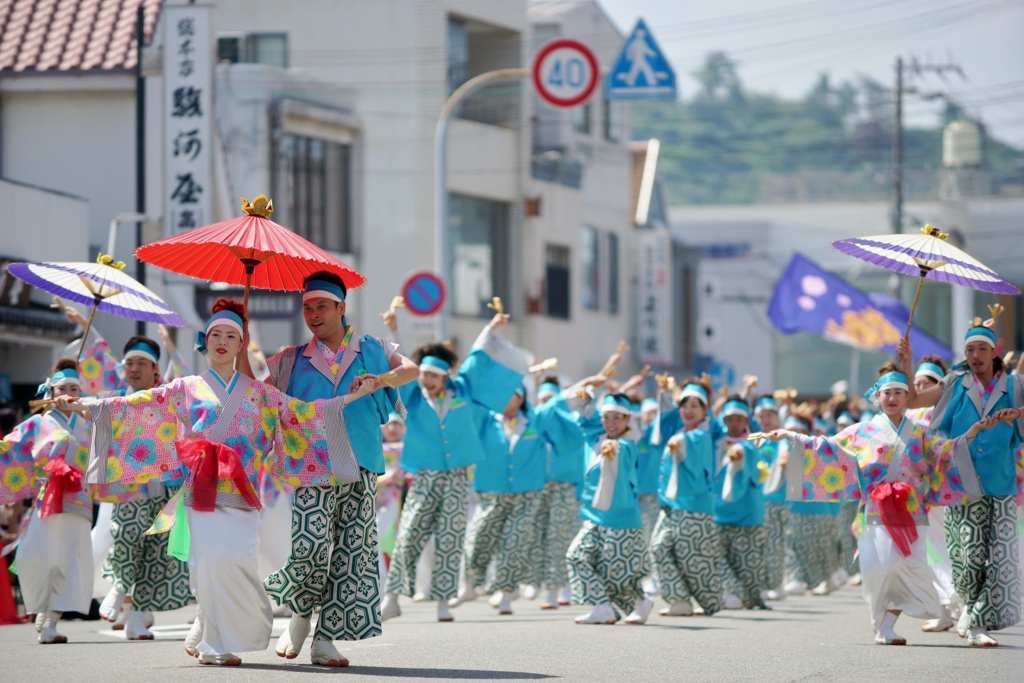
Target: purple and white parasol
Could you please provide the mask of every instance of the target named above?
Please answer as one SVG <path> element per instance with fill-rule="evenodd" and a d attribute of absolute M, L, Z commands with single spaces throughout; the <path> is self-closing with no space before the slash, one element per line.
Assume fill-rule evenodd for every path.
<path fill-rule="evenodd" d="M 948 235 L 926 224 L 918 234 L 893 234 L 854 238 L 832 242 L 832 246 L 843 253 L 901 274 L 920 277 L 908 325 L 908 331 L 915 311 L 923 282 L 926 278 L 992 293 L 1012 295 L 1020 294 L 1018 288 L 1005 280 L 992 270 L 963 251 L 947 242 Z"/>
<path fill-rule="evenodd" d="M 88 306 L 92 309 L 83 339 L 83 347 L 96 309 L 121 317 L 179 327 L 186 327 L 186 322 L 156 294 L 122 271 L 123 263 L 115 262 L 108 256 L 100 255 L 96 263 L 76 262 L 11 263 L 6 267 L 11 274 L 29 284 L 59 297 Z"/>

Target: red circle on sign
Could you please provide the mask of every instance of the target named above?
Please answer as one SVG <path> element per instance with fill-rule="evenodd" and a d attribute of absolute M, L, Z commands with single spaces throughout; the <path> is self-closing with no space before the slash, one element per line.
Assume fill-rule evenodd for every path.
<path fill-rule="evenodd" d="M 536 90 L 543 99 L 556 106 L 565 107 L 573 107 L 587 100 L 593 93 L 596 88 L 599 79 L 600 71 L 596 58 L 591 50 L 581 42 L 570 39 L 556 39 L 543 46 L 538 52 L 535 57 L 532 69 L 532 79 Z M 572 98 L 559 98 L 547 91 L 543 86 L 540 71 L 545 57 L 553 51 L 562 48 L 569 48 L 580 52 L 589 64 L 593 76 L 591 82 L 581 94 Z"/>
<path fill-rule="evenodd" d="M 405 306 L 410 313 L 421 316 L 427 316 L 435 314 L 443 307 L 446 297 L 446 288 L 442 279 L 435 274 L 427 271 L 423 271 L 412 274 L 408 277 L 402 287 L 402 295 L 405 301 Z"/>

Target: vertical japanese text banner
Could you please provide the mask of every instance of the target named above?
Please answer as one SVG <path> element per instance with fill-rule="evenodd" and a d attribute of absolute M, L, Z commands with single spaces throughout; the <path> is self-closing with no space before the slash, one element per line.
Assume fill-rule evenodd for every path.
<path fill-rule="evenodd" d="M 211 8 L 204 5 L 165 5 L 163 9 L 164 31 L 163 64 L 164 96 L 163 100 L 164 156 L 165 163 L 164 184 L 164 218 L 166 235 L 171 236 L 211 222 L 211 171 L 212 63 Z"/>
<path fill-rule="evenodd" d="M 639 232 L 639 247 L 638 328 L 637 332 L 639 360 L 643 363 L 658 366 L 669 366 L 674 364 L 675 357 L 672 334 L 672 301 L 671 238 L 667 229 L 644 229 Z"/>

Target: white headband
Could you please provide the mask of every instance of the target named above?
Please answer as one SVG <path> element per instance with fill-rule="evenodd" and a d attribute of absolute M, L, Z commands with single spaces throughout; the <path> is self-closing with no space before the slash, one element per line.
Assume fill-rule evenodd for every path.
<path fill-rule="evenodd" d="M 943 376 L 930 369 L 926 368 L 919 368 L 915 374 L 915 379 L 922 376 L 932 378 L 937 382 L 941 382 L 944 378 Z"/>
<path fill-rule="evenodd" d="M 152 352 L 148 352 L 141 349 L 133 349 L 124 354 L 124 360 L 136 357 L 146 359 L 152 361 L 155 365 L 159 361 Z"/>
<path fill-rule="evenodd" d="M 680 395 L 680 399 L 681 401 L 689 397 L 695 397 L 706 407 L 708 404 L 708 396 L 699 388 L 695 385 L 691 384 L 684 387 Z"/>
<path fill-rule="evenodd" d="M 974 334 L 966 337 L 964 342 L 965 348 L 967 344 L 973 341 L 982 341 L 994 348 L 996 347 L 991 338 L 983 334 Z"/>
<path fill-rule="evenodd" d="M 344 300 L 331 292 L 326 290 L 316 289 L 315 290 L 305 291 L 302 298 L 303 303 L 311 299 L 320 298 L 325 298 L 337 302 L 341 302 Z"/>
<path fill-rule="evenodd" d="M 236 330 L 241 335 L 244 333 L 241 327 L 234 319 L 224 317 L 226 318 L 220 318 L 212 319 L 206 330 L 207 336 L 214 327 L 227 326 Z"/>

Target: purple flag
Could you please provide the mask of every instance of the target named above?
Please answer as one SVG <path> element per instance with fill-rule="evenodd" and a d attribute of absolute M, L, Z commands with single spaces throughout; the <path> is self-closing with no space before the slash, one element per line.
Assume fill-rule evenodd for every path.
<path fill-rule="evenodd" d="M 864 351 L 895 353 L 897 343 L 906 328 L 909 312 L 898 299 L 879 294 L 868 294 L 853 286 L 837 275 L 828 272 L 796 252 L 776 284 L 768 311 L 770 319 L 780 331 L 789 334 L 801 331 L 813 332 L 833 341 L 849 345 Z M 934 354 L 948 360 L 953 357 L 953 351 L 914 325 L 910 333 L 911 344 L 918 358 Z"/>

